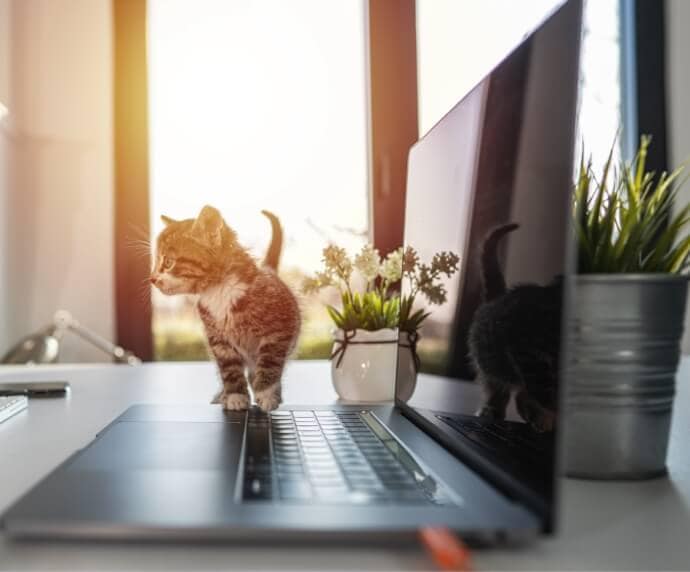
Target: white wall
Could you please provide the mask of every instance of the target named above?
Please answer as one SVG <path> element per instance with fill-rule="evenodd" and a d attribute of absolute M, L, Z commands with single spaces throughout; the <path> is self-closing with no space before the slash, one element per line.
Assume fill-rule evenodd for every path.
<path fill-rule="evenodd" d="M 0 354 L 17 338 L 48 323 L 58 308 L 68 309 L 83 323 L 111 339 L 114 334 L 113 211 L 111 100 L 111 69 L 112 48 L 110 0 L 0 0 L 0 37 L 10 44 L 8 69 L 0 73 L 7 83 L 9 116 L 0 139 L 0 202 L 0 283 Z M 62 361 L 103 360 L 105 356 L 72 339 L 65 343 Z"/>
<path fill-rule="evenodd" d="M 671 167 L 676 167 L 690 158 L 690 65 L 687 60 L 690 55 L 690 36 L 687 31 L 690 23 L 690 2 L 686 0 L 667 0 L 667 12 L 666 16 L 667 34 L 667 76 L 669 163 Z M 683 353 L 690 354 L 690 309 L 686 314 L 685 337 L 683 343 Z M 681 200 L 678 204 L 687 204 L 690 200 L 690 182 L 682 190 Z"/>
<path fill-rule="evenodd" d="M 9 216 L 8 212 L 9 174 L 9 160 L 10 150 L 6 127 L 8 119 L 3 122 L 0 118 L 0 352 L 1 354 L 11 338 L 11 326 L 8 318 L 9 296 L 9 280 L 8 276 L 9 268 L 8 255 L 9 233 L 8 226 Z M 12 0 L 0 0 L 0 102 L 5 106 L 9 106 L 11 59 L 11 6 Z"/>

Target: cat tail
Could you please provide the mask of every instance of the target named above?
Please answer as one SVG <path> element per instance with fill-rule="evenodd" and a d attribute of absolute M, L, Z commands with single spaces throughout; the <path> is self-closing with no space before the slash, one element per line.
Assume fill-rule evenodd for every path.
<path fill-rule="evenodd" d="M 511 223 L 496 228 L 492 230 L 484 241 L 481 253 L 481 266 L 483 286 L 483 290 L 482 295 L 485 302 L 487 302 L 498 297 L 506 292 L 506 285 L 504 276 L 502 272 L 498 258 L 498 246 L 502 238 L 507 234 L 519 228 L 519 224 Z"/>
<path fill-rule="evenodd" d="M 261 210 L 262 214 L 268 218 L 271 224 L 272 230 L 272 238 L 269 246 L 263 261 L 263 265 L 273 269 L 273 270 L 277 270 L 279 263 L 282 250 L 283 240 L 283 231 L 278 217 L 269 211 L 265 210 Z"/>

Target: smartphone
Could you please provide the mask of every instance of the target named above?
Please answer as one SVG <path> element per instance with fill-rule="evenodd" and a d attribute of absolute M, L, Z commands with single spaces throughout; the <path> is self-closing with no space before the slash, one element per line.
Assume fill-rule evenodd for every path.
<path fill-rule="evenodd" d="M 25 395 L 28 397 L 60 397 L 64 396 L 69 388 L 69 383 L 66 381 L 56 381 L 48 380 L 46 381 L 14 382 L 6 382 L 0 381 L 0 396 Z"/>

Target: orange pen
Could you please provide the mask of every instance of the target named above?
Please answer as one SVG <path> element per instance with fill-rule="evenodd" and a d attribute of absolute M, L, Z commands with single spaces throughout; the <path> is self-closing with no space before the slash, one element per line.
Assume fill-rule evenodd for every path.
<path fill-rule="evenodd" d="M 442 570 L 461 572 L 469 572 L 472 570 L 471 561 L 471 555 L 469 550 L 459 537 L 446 528 L 440 527 L 428 527 L 420 529 L 419 534 L 422 543 L 438 568 Z"/>

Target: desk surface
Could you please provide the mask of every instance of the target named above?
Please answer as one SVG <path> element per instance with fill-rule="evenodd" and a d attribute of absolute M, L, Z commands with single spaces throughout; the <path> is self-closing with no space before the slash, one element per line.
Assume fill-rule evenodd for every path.
<path fill-rule="evenodd" d="M 562 529 L 558 538 L 542 540 L 523 548 L 482 550 L 475 554 L 475 568 L 491 570 L 675 569 L 690 570 L 690 441 L 687 436 L 690 417 L 690 360 L 685 360 L 681 366 L 669 457 L 669 478 L 640 482 L 621 483 L 563 480 Z M 218 387 L 212 363 L 178 364 L 166 363 L 131 368 L 124 366 L 54 366 L 46 368 L 0 368 L 0 381 L 31 379 L 63 379 L 71 382 L 72 390 L 66 399 L 31 400 L 29 409 L 0 425 L 0 512 L 73 452 L 89 443 L 100 429 L 133 403 L 207 403 Z M 210 569 L 363 570 L 430 570 L 430 562 L 418 547 L 369 547 L 365 548 L 314 546 L 163 545 L 31 542 L 11 542 L 0 535 L 0 569 L 55 569 L 60 570 L 131 569 L 206 570 Z M 316 405 L 334 402 L 336 397 L 330 384 L 328 364 L 321 362 L 294 362 L 288 369 L 284 383 L 285 402 Z"/>

